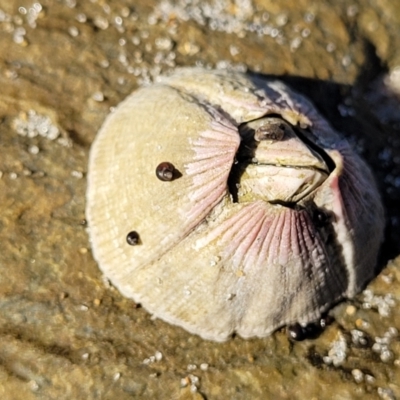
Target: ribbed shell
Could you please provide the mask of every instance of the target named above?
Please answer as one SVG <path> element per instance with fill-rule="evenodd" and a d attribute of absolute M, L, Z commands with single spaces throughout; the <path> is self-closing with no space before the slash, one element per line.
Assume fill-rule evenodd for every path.
<path fill-rule="evenodd" d="M 90 154 L 87 197 L 87 216 L 93 253 L 106 277 L 126 296 L 140 303 L 155 316 L 182 327 L 207 339 L 224 341 L 235 331 L 243 337 L 266 336 L 279 327 L 296 322 L 304 324 L 315 320 L 334 303 L 345 297 L 352 297 L 373 277 L 376 258 L 383 231 L 383 212 L 378 193 L 368 168 L 318 114 L 309 102 L 279 82 L 250 78 L 244 74 L 188 68 L 180 70 L 156 84 L 138 90 L 123 102 L 109 115 L 94 142 Z M 263 200 L 256 196 L 253 201 L 234 202 L 228 188 L 228 178 L 241 142 L 238 125 L 268 114 L 278 114 L 291 124 L 309 128 L 305 135 L 326 152 L 335 163 L 335 168 L 318 187 L 299 201 L 299 207 L 288 207 Z M 156 178 L 155 169 L 162 162 L 171 162 L 179 175 L 168 183 Z M 125 239 L 130 231 L 138 232 L 140 239 L 138 246 L 129 246 Z M 329 222 L 321 224 L 316 218 L 318 212 L 329 216 Z"/>

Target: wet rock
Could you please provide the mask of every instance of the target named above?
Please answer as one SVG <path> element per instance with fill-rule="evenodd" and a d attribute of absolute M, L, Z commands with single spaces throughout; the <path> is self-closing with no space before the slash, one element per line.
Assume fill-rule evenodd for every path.
<path fill-rule="evenodd" d="M 282 5 L 255 1 L 223 2 L 220 9 L 215 2 L 77 2 L 73 0 L 29 2 L 0 0 L 0 78 L 1 82 L 0 115 L 0 397 L 5 399 L 178 398 L 288 398 L 353 399 L 400 398 L 399 349 L 400 249 L 399 173 L 400 157 L 399 128 L 396 117 L 380 120 L 374 96 L 362 96 L 376 91 L 371 82 L 399 67 L 400 47 L 399 12 L 397 2 L 334 2 L 307 2 Z M 342 303 L 333 312 L 336 320 L 316 339 L 293 343 L 280 331 L 263 340 L 243 340 L 237 337 L 223 344 L 208 342 L 149 316 L 143 309 L 123 297 L 105 281 L 91 255 L 84 219 L 87 159 L 89 147 L 108 111 L 139 85 L 157 79 L 159 74 L 177 66 L 196 65 L 250 70 L 269 75 L 285 75 L 287 82 L 310 97 L 330 122 L 347 136 L 375 171 L 385 203 L 388 227 L 379 267 L 382 271 L 355 301 Z M 390 100 L 393 113 L 398 114 L 399 102 Z M 188 378 L 189 385 L 182 387 L 181 380 Z"/>

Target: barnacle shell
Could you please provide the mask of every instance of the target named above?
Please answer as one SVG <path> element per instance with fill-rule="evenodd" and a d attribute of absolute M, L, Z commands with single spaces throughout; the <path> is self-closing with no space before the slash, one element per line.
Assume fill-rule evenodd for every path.
<path fill-rule="evenodd" d="M 292 91 L 279 81 L 262 79 L 239 73 L 187 68 L 179 70 L 156 84 L 138 90 L 121 103 L 107 118 L 93 144 L 90 156 L 87 197 L 87 211 L 93 254 L 103 272 L 124 295 L 140 303 L 155 316 L 182 327 L 207 339 L 224 341 L 235 331 L 243 337 L 266 336 L 279 327 L 294 323 L 306 324 L 315 320 L 341 298 L 355 296 L 373 275 L 383 229 L 383 209 L 369 168 L 352 150 L 347 142 L 333 130 L 306 99 Z M 164 162 L 173 164 L 174 176 L 166 181 L 158 179 L 154 170 Z M 126 242 L 127 234 L 133 231 L 140 235 L 140 242 L 131 246 Z"/>

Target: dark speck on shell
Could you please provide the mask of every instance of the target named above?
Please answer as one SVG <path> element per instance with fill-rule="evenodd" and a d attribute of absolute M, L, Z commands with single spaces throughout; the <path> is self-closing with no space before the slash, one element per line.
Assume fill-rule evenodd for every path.
<path fill-rule="evenodd" d="M 175 177 L 175 168 L 173 164 L 169 162 L 162 162 L 157 166 L 156 171 L 156 177 L 162 181 L 172 181 Z"/>
<path fill-rule="evenodd" d="M 134 246 L 139 244 L 139 235 L 136 231 L 132 231 L 128 233 L 126 237 L 126 240 L 129 245 Z"/>

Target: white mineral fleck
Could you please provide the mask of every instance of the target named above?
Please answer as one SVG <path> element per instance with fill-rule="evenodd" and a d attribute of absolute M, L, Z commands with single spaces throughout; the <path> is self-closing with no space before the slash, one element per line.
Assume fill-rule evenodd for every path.
<path fill-rule="evenodd" d="M 363 381 L 364 375 L 362 371 L 358 369 L 353 369 L 351 372 L 353 377 L 355 381 L 355 382 L 359 383 Z"/>
<path fill-rule="evenodd" d="M 146 357 L 143 361 L 143 365 L 144 364 L 146 365 L 151 364 L 155 362 L 155 356 L 151 356 L 147 358 Z"/>
<path fill-rule="evenodd" d="M 326 49 L 329 53 L 331 53 L 336 49 L 336 45 L 333 43 L 331 42 L 327 44 Z"/>
<path fill-rule="evenodd" d="M 200 381 L 199 377 L 191 374 L 189 374 L 188 378 L 189 378 L 191 385 L 191 389 L 193 386 L 197 388 L 199 385 Z"/>
<path fill-rule="evenodd" d="M 77 14 L 75 18 L 78 22 L 83 23 L 85 23 L 87 20 L 86 14 L 82 13 L 78 13 L 80 14 Z"/>
<path fill-rule="evenodd" d="M 114 382 L 118 381 L 120 379 L 121 375 L 121 373 L 117 372 L 113 375 L 113 378 L 112 378 Z"/>
<path fill-rule="evenodd" d="M 68 138 L 64 137 L 61 137 L 57 139 L 57 143 L 58 143 L 63 146 L 66 147 L 71 148 L 72 146 L 72 140 Z"/>
<path fill-rule="evenodd" d="M 233 45 L 230 45 L 229 48 L 230 54 L 233 56 L 239 55 L 240 51 L 237 46 Z"/>
<path fill-rule="evenodd" d="M 393 359 L 394 356 L 392 351 L 386 348 L 384 348 L 381 353 L 380 356 L 381 361 L 383 362 L 387 362 Z"/>
<path fill-rule="evenodd" d="M 364 378 L 367 383 L 371 384 L 375 382 L 375 377 L 373 377 L 373 376 L 369 374 L 365 374 Z"/>
<path fill-rule="evenodd" d="M 39 389 L 39 385 L 36 381 L 32 380 L 28 382 L 28 383 L 30 390 L 35 391 L 37 391 Z"/>
<path fill-rule="evenodd" d="M 400 94 L 400 66 L 397 66 L 393 68 L 388 76 L 385 80 L 385 84 L 391 88 L 396 94 Z"/>
<path fill-rule="evenodd" d="M 364 332 L 356 329 L 352 330 L 351 329 L 352 342 L 357 345 L 361 345 L 365 346 L 367 344 L 367 340 L 365 336 Z"/>
<path fill-rule="evenodd" d="M 394 278 L 392 274 L 382 274 L 379 276 L 381 280 L 382 280 L 387 284 L 391 284 L 393 282 Z"/>
<path fill-rule="evenodd" d="M 390 309 L 395 306 L 396 302 L 391 294 L 387 294 L 384 296 L 374 295 L 371 290 L 365 290 L 363 293 L 364 297 L 363 302 L 363 308 L 368 309 L 372 308 L 377 309 L 379 314 L 383 317 L 388 317 L 390 314 Z"/>
<path fill-rule="evenodd" d="M 131 12 L 129 8 L 130 7 L 125 6 L 121 9 L 121 13 L 122 17 L 126 18 L 129 17 L 129 16 Z"/>
<path fill-rule="evenodd" d="M 35 154 L 35 155 L 39 153 L 39 151 L 40 151 L 38 146 L 34 145 L 30 146 L 28 149 L 29 153 L 34 154 Z"/>
<path fill-rule="evenodd" d="M 190 383 L 188 378 L 186 376 L 184 379 L 183 377 L 180 381 L 180 385 L 183 389 L 183 387 L 187 387 L 189 383 Z"/>
<path fill-rule="evenodd" d="M 92 93 L 92 99 L 95 101 L 99 102 L 103 102 L 104 100 L 104 96 L 103 92 L 99 91 Z"/>
<path fill-rule="evenodd" d="M 344 336 L 340 333 L 339 332 L 338 339 L 332 343 L 331 348 L 328 353 L 328 356 L 334 366 L 340 366 L 345 360 L 347 355 L 347 351 L 348 349 L 346 340 Z"/>
<path fill-rule="evenodd" d="M 398 336 L 398 329 L 394 327 L 389 327 L 387 331 L 387 332 L 384 333 L 384 336 L 394 338 Z"/>
<path fill-rule="evenodd" d="M 109 22 L 105 17 L 101 16 L 96 16 L 93 22 L 96 27 L 100 29 L 105 30 L 108 28 L 109 24 Z"/>
<path fill-rule="evenodd" d="M 139 45 L 140 43 L 140 38 L 137 36 L 133 36 L 131 39 L 132 43 L 135 45 Z"/>
<path fill-rule="evenodd" d="M 26 113 L 22 112 L 13 120 L 12 125 L 14 129 L 19 135 L 24 136 L 31 138 L 35 137 L 39 135 L 44 137 L 50 140 L 54 140 L 59 136 L 60 132 L 58 128 L 52 123 L 51 119 L 47 116 L 42 115 L 38 114 L 34 110 L 30 110 Z"/>
<path fill-rule="evenodd" d="M 299 48 L 302 42 L 302 38 L 301 37 L 297 37 L 293 39 L 290 44 L 290 50 L 293 52 Z"/>
<path fill-rule="evenodd" d="M 209 364 L 207 363 L 201 363 L 200 365 L 200 369 L 204 371 L 208 370 L 209 366 Z"/>
<path fill-rule="evenodd" d="M 27 43 L 25 38 L 26 32 L 25 28 L 21 27 L 18 27 L 14 30 L 13 35 L 13 41 L 18 44 L 24 45 L 28 44 Z"/>
<path fill-rule="evenodd" d="M 304 21 L 309 23 L 314 21 L 315 17 L 315 15 L 313 13 L 309 12 L 307 13 L 306 13 L 304 17 Z"/>
<path fill-rule="evenodd" d="M 27 22 L 29 26 L 33 29 L 37 28 L 36 27 L 36 21 L 43 9 L 41 4 L 39 3 L 34 3 L 33 6 L 28 9 L 27 14 Z"/>
<path fill-rule="evenodd" d="M 396 398 L 393 392 L 390 388 L 384 388 L 378 387 L 377 392 L 379 396 L 382 400 L 396 400 Z"/>
<path fill-rule="evenodd" d="M 349 67 L 351 65 L 352 61 L 351 56 L 349 55 L 345 55 L 342 59 L 342 65 L 345 67 Z"/>
<path fill-rule="evenodd" d="M 82 179 L 83 177 L 83 172 L 74 170 L 70 173 L 72 174 L 70 175 L 78 179 Z"/>
<path fill-rule="evenodd" d="M 67 7 L 71 8 L 75 8 L 76 6 L 76 0 L 65 0 L 65 2 L 67 6 Z"/>
<path fill-rule="evenodd" d="M 193 384 L 190 385 L 190 390 L 192 393 L 196 393 L 198 390 L 197 386 Z"/>
<path fill-rule="evenodd" d="M 372 351 L 377 352 L 375 353 L 380 353 L 382 351 L 382 347 L 381 344 L 377 343 L 374 343 L 372 347 Z"/>
<path fill-rule="evenodd" d="M 168 51 L 172 49 L 173 45 L 173 41 L 168 37 L 160 37 L 155 40 L 155 44 L 157 49 L 160 50 Z"/>
<path fill-rule="evenodd" d="M 347 9 L 347 16 L 352 17 L 353 17 L 358 14 L 359 10 L 358 11 L 358 6 L 356 5 L 350 5 Z"/>
<path fill-rule="evenodd" d="M 70 26 L 68 29 L 68 33 L 73 37 L 77 37 L 79 35 L 79 31 L 77 27 L 73 26 Z"/>

